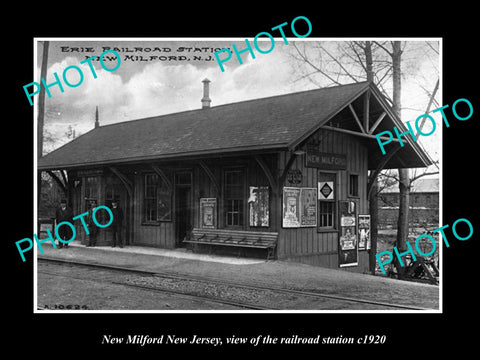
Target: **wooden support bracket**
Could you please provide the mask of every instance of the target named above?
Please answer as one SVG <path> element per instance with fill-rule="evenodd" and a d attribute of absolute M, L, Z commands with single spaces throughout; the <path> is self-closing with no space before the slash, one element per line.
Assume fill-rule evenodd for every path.
<path fill-rule="evenodd" d="M 46 172 L 50 175 L 53 180 L 57 183 L 66 196 L 68 196 L 68 182 L 65 174 L 60 169 L 60 173 L 64 181 L 64 182 L 58 177 L 59 176 L 52 171 L 48 170 Z"/>
<path fill-rule="evenodd" d="M 274 194 L 277 195 L 278 187 L 278 183 L 277 181 L 270 170 L 268 166 L 260 155 L 255 155 L 254 157 L 259 166 L 261 167 L 264 173 L 268 180 Z"/>
<path fill-rule="evenodd" d="M 115 167 L 109 167 L 109 170 L 113 172 L 121 181 L 124 185 L 127 191 L 130 198 L 131 199 L 133 199 L 133 185 L 131 181 Z"/>
<path fill-rule="evenodd" d="M 382 121 L 387 114 L 386 112 L 382 112 L 382 114 L 378 117 L 373 126 L 369 129 L 368 133 L 371 134 L 375 131 L 378 126 Z"/>
<path fill-rule="evenodd" d="M 356 122 L 360 129 L 363 134 L 367 134 L 366 133 L 363 126 L 362 125 L 359 118 L 358 117 L 352 105 L 350 103 L 348 106 Z"/>
<path fill-rule="evenodd" d="M 296 159 L 297 155 L 295 155 L 292 151 L 289 158 L 281 175 L 278 182 L 279 186 L 282 186 L 284 184 L 287 174 L 291 167 L 293 163 Z"/>
<path fill-rule="evenodd" d="M 220 187 L 218 182 L 214 174 L 210 169 L 205 163 L 204 161 L 200 160 L 198 160 L 198 163 L 200 167 L 201 167 L 208 177 L 214 186 L 217 195 L 220 194 Z"/>
<path fill-rule="evenodd" d="M 153 164 L 151 167 L 157 175 L 159 175 L 163 181 L 166 185 L 169 191 L 172 191 L 173 188 L 172 183 L 168 177 L 166 175 L 162 169 L 158 166 Z"/>

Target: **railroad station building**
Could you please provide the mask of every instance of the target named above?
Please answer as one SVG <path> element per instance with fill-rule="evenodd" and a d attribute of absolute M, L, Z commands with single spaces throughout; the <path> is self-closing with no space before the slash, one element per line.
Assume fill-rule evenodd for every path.
<path fill-rule="evenodd" d="M 403 131 L 407 130 L 373 83 L 363 82 L 299 92 L 210 107 L 209 82 L 206 78 L 203 82 L 204 93 L 199 109 L 100 126 L 97 112 L 93 129 L 38 160 L 38 172 L 47 171 L 63 188 L 74 214 L 87 212 L 92 201 L 109 206 L 116 199 L 124 211 L 124 236 L 127 245 L 157 247 L 169 249 L 191 246 L 193 250 L 267 257 L 333 268 L 345 267 L 353 271 L 368 272 L 369 232 L 368 183 L 369 171 L 377 172 L 384 168 L 407 168 L 428 166 L 432 161 L 410 137 L 404 137 L 405 146 L 391 156 L 383 155 L 374 134 L 396 127 Z M 97 245 L 108 245 L 112 235 L 106 227 L 98 234 Z M 77 241 L 87 242 L 82 224 L 78 221 Z M 390 148 L 400 147 L 398 140 Z"/>

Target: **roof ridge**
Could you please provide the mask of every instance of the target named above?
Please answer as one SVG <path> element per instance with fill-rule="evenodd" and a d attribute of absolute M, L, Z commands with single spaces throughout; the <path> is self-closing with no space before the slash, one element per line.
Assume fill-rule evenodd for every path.
<path fill-rule="evenodd" d="M 229 151 L 263 151 L 280 150 L 279 144 L 285 150 L 290 150 L 320 128 L 324 122 L 341 111 L 350 103 L 370 89 L 375 91 L 375 84 L 368 82 L 359 82 L 276 95 L 220 105 L 209 109 L 197 109 L 130 120 L 107 124 L 91 130 L 40 158 L 37 165 L 39 169 L 71 168 L 76 167 L 144 159 L 171 159 L 182 154 L 200 154 L 208 156 Z M 415 157 L 411 163 L 414 167 L 423 165 L 422 159 Z M 380 106 L 385 106 L 378 100 Z"/>
<path fill-rule="evenodd" d="M 108 127 L 109 126 L 116 125 L 138 121 L 151 120 L 157 120 L 162 117 L 170 116 L 179 114 L 178 115 L 191 112 L 200 112 L 211 111 L 223 107 L 241 104 L 250 102 L 263 101 L 269 99 L 302 94 L 303 93 L 318 91 L 322 91 L 348 86 L 354 86 L 367 85 L 370 83 L 367 81 L 363 81 L 361 82 L 351 83 L 313 89 L 305 90 L 277 95 L 273 95 L 259 98 L 243 100 L 219 105 L 215 106 L 211 106 L 210 108 L 206 109 L 201 108 L 189 110 L 185 110 L 177 112 L 155 115 L 147 117 L 128 120 L 102 125 L 97 129 Z"/>

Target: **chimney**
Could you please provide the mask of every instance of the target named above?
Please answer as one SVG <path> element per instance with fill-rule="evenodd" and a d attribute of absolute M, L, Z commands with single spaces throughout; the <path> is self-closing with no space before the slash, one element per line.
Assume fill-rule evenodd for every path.
<path fill-rule="evenodd" d="M 95 119 L 95 128 L 98 128 L 99 126 L 99 119 L 98 110 L 98 106 L 96 106 Z"/>
<path fill-rule="evenodd" d="M 202 105 L 202 109 L 210 108 L 211 99 L 209 97 L 209 86 L 210 80 L 206 78 L 202 81 L 204 85 L 203 90 L 203 98 L 201 99 Z"/>

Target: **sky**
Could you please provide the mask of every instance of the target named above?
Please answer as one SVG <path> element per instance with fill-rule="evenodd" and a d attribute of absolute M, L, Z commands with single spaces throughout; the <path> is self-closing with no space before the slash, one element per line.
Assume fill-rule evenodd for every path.
<path fill-rule="evenodd" d="M 50 87 L 51 97 L 45 99 L 45 131 L 52 139 L 44 144 L 47 153 L 71 140 L 66 134 L 71 129 L 75 129 L 76 137 L 94 128 L 95 109 L 98 105 L 100 125 L 201 108 L 203 89 L 202 79 L 208 78 L 211 82 L 210 89 L 211 106 L 313 89 L 329 85 L 329 81 L 318 74 L 306 77 L 313 69 L 295 59 L 298 55 L 294 43 L 312 54 L 312 59 L 327 59 L 326 55 L 317 49 L 319 43 L 335 57 L 347 63 L 338 53 L 338 47 L 348 39 L 320 39 L 316 38 L 290 39 L 287 45 L 282 38 L 276 38 L 272 50 L 264 55 L 253 47 L 255 59 L 247 51 L 241 55 L 242 65 L 234 56 L 223 64 L 226 70 L 222 72 L 214 56 L 214 52 L 224 48 L 232 49 L 234 43 L 239 50 L 246 48 L 245 40 L 237 38 L 203 39 L 130 39 L 126 40 L 110 39 L 97 40 L 91 39 L 37 39 L 36 81 L 39 82 L 44 40 L 49 40 L 47 84 L 54 82 L 53 73 L 57 73 L 64 85 L 64 93 L 56 86 Z M 401 69 L 406 72 L 402 79 L 402 120 L 414 123 L 416 117 L 424 113 L 428 102 L 425 89 L 432 91 L 441 69 L 440 57 L 434 53 L 424 39 L 407 40 Z M 438 160 L 440 152 L 441 126 L 437 126 L 435 134 L 418 140 L 434 160 Z M 116 71 L 111 71 L 118 63 L 112 53 L 105 53 L 104 69 L 98 60 L 101 54 L 110 49 L 117 51 L 121 60 Z M 68 66 L 77 66 L 82 70 L 83 78 L 81 82 L 78 72 L 72 67 L 64 74 L 71 84 L 81 83 L 75 87 L 66 86 L 61 76 Z M 258 46 L 265 51 L 272 46 L 270 40 L 259 38 Z M 79 63 L 92 56 L 97 56 L 91 63 L 98 77 L 94 78 L 88 63 Z M 440 104 L 440 91 L 437 100 Z M 220 57 L 227 56 L 225 51 Z M 345 83 L 354 81 L 346 79 Z M 426 125 L 425 133 L 430 125 Z"/>

